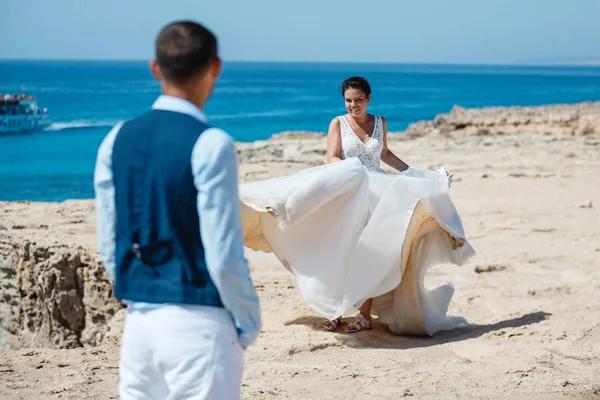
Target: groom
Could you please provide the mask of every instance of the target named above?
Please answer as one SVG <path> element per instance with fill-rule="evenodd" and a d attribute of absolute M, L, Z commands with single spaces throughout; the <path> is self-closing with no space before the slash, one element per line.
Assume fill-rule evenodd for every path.
<path fill-rule="evenodd" d="M 113 281 L 115 296 L 128 304 L 128 312 L 122 339 L 119 390 L 121 399 L 239 399 L 243 365 L 243 350 L 257 338 L 261 326 L 259 303 L 244 255 L 237 177 L 237 154 L 232 139 L 221 130 L 208 126 L 202 110 L 222 69 L 215 36 L 201 25 L 191 22 L 175 22 L 165 27 L 156 39 L 156 59 L 149 63 L 152 73 L 161 83 L 163 93 L 145 115 L 118 125 L 108 134 L 99 148 L 94 180 L 96 196 L 99 246 L 103 262 Z"/>

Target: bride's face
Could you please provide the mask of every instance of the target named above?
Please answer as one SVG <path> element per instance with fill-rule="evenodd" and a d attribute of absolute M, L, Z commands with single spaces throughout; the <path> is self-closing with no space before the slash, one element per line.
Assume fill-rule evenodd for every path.
<path fill-rule="evenodd" d="M 349 88 L 344 93 L 345 105 L 347 110 L 350 115 L 357 117 L 367 113 L 367 106 L 370 101 L 370 96 L 365 95 L 365 94 L 361 89 Z"/>

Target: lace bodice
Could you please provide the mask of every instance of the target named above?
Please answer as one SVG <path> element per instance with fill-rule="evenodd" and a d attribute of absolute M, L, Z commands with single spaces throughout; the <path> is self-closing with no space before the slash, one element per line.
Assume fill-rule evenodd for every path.
<path fill-rule="evenodd" d="M 341 134 L 341 158 L 345 159 L 353 157 L 357 157 L 368 170 L 380 170 L 381 154 L 383 147 L 383 126 L 381 116 L 376 116 L 374 128 L 372 136 L 368 142 L 364 144 L 352 129 L 344 116 L 340 116 Z"/>

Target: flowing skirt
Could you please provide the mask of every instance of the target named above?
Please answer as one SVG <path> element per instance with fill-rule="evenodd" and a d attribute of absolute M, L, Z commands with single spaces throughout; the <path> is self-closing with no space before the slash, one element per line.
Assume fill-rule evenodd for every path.
<path fill-rule="evenodd" d="M 240 185 L 245 246 L 256 251 L 273 252 L 281 262 L 296 278 L 303 298 L 312 309 L 328 319 L 333 319 L 359 307 L 370 298 L 374 298 L 373 313 L 394 332 L 399 334 L 428 335 L 467 324 L 463 318 L 446 316 L 454 290 L 450 283 L 428 291 L 424 285 L 426 271 L 433 265 L 444 263 L 463 264 L 474 252 L 466 238 L 461 220 L 449 196 L 448 178 L 436 172 L 412 168 L 398 175 L 367 170 L 358 159 L 353 159 L 304 170 L 289 176 Z"/>

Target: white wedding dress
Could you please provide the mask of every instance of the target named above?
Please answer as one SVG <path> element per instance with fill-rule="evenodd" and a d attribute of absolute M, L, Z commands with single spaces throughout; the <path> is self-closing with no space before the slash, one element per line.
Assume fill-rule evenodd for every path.
<path fill-rule="evenodd" d="M 425 272 L 432 266 L 443 263 L 461 264 L 475 252 L 466 239 L 461 220 L 449 196 L 449 182 L 446 174 L 412 167 L 398 175 L 387 174 L 380 170 L 380 158 L 383 145 L 383 130 L 381 118 L 377 116 L 372 137 L 365 145 L 355 134 L 344 117 L 340 117 L 343 161 L 303 170 L 290 176 L 240 185 L 245 246 L 254 250 L 274 253 L 286 268 L 295 275 L 304 300 L 317 312 L 326 318 L 332 320 L 358 308 L 369 298 L 374 298 L 373 313 L 394 332 L 399 334 L 428 335 L 467 324 L 463 318 L 446 316 L 454 288 L 449 284 L 430 290 L 424 287 Z"/>

